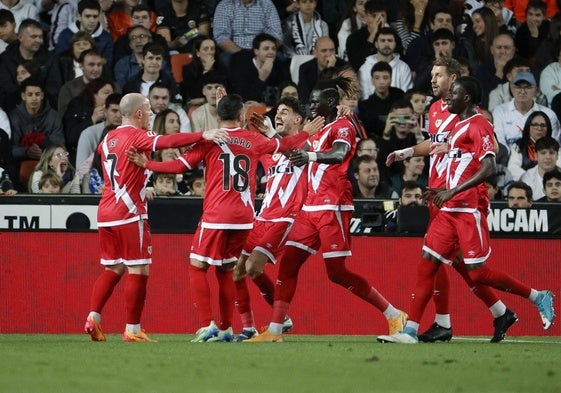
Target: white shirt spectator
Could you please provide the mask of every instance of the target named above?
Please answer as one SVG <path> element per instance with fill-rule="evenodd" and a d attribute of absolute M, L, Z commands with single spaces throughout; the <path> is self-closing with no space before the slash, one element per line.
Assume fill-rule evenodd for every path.
<path fill-rule="evenodd" d="M 539 199 L 545 196 L 543 188 L 543 176 L 539 173 L 537 164 L 536 166 L 528 170 L 521 176 L 520 180 L 528 185 L 532 188 L 533 194 L 532 198 L 534 201 Z M 561 171 L 561 167 L 557 166 L 557 170 Z"/>
<path fill-rule="evenodd" d="M 561 92 L 561 66 L 558 61 L 550 64 L 545 68 L 543 70 L 540 75 L 540 89 L 547 97 L 549 104 L 557 94 Z M 554 88 L 556 85 L 557 89 Z"/>
<path fill-rule="evenodd" d="M 405 62 L 401 60 L 399 54 L 394 53 L 393 58 L 389 63 L 392 69 L 392 75 L 391 86 L 398 88 L 405 92 L 413 87 L 413 84 L 410 67 Z M 359 70 L 359 78 L 361 89 L 361 99 L 363 100 L 367 99 L 374 93 L 375 89 L 372 83 L 371 70 L 374 65 L 378 62 L 376 55 L 371 55 L 366 58 L 365 61 Z"/>
<path fill-rule="evenodd" d="M 16 32 L 18 32 L 20 23 L 25 19 L 31 18 L 39 22 L 39 11 L 32 2 L 28 2 L 22 0 L 11 8 L 7 6 L 2 2 L 0 0 L 0 9 L 4 9 L 12 12 L 16 23 Z"/>

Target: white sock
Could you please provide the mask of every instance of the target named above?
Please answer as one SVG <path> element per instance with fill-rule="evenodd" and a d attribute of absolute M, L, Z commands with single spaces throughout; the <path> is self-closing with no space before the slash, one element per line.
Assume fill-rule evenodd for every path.
<path fill-rule="evenodd" d="M 489 308 L 490 311 L 493 317 L 493 318 L 497 318 L 505 314 L 506 310 L 506 305 L 500 300 L 499 300 Z"/>
<path fill-rule="evenodd" d="M 88 318 L 90 317 L 94 319 L 97 323 L 100 323 L 101 321 L 101 314 L 93 311 L 91 311 L 88 316 Z"/>
<path fill-rule="evenodd" d="M 139 324 L 126 324 L 126 328 L 129 333 L 134 333 L 132 334 L 140 333 L 141 329 L 141 325 Z"/>
<path fill-rule="evenodd" d="M 283 323 L 275 323 L 271 322 L 268 329 L 270 333 L 275 334 L 273 335 L 278 335 L 282 334 Z"/>
<path fill-rule="evenodd" d="M 395 318 L 399 316 L 399 310 L 394 307 L 394 306 L 390 304 L 387 308 L 383 313 L 383 314 L 386 318 L 387 319 L 391 318 Z"/>
<path fill-rule="evenodd" d="M 532 288 L 531 291 L 529 298 L 530 301 L 535 302 L 539 293 L 540 292 Z"/>
<path fill-rule="evenodd" d="M 450 314 L 435 314 L 435 321 L 436 323 L 444 328 L 451 328 L 451 323 Z"/>

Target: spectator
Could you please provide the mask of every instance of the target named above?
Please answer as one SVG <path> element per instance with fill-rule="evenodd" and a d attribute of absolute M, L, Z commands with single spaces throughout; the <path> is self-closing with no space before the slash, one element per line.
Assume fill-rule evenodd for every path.
<path fill-rule="evenodd" d="M 353 197 L 360 198 L 398 199 L 398 195 L 389 187 L 384 183 L 380 183 L 380 174 L 378 165 L 373 157 L 368 155 L 364 155 L 357 158 L 354 169 L 354 176 L 356 180 L 356 185 L 353 191 Z"/>
<path fill-rule="evenodd" d="M 498 177 L 495 175 L 488 177 L 485 181 L 487 187 L 488 195 L 490 201 L 501 200 L 503 199 L 502 193 L 500 188 L 498 185 Z"/>
<path fill-rule="evenodd" d="M 60 192 L 67 194 L 80 194 L 80 184 L 78 175 L 70 163 L 68 159 L 69 154 L 63 145 L 52 145 L 44 150 L 38 163 L 29 181 L 29 192 L 34 193 L 39 193 L 40 187 L 39 182 L 42 176 L 47 173 L 52 173 L 58 176 L 62 179 L 63 186 Z"/>
<path fill-rule="evenodd" d="M 240 51 L 232 56 L 232 60 L 230 64 L 230 73 L 233 91 L 241 96 L 244 101 L 254 101 L 268 105 L 274 105 L 278 98 L 278 86 L 285 80 L 290 79 L 290 75 L 288 67 L 285 63 L 276 57 L 277 52 L 276 45 L 276 38 L 272 35 L 265 33 L 258 33 L 253 40 L 253 48 L 252 52 L 246 50 Z"/>
<path fill-rule="evenodd" d="M 298 86 L 290 80 L 287 80 L 279 85 L 279 92 L 280 90 L 279 100 L 285 97 L 289 96 L 299 100 Z M 266 115 L 272 122 L 275 119 L 277 111 L 277 105 L 276 105 L 267 111 Z"/>
<path fill-rule="evenodd" d="M 490 48 L 495 38 L 499 34 L 499 30 L 495 15 L 489 8 L 484 7 L 473 11 L 471 18 L 472 25 L 468 27 L 462 36 L 461 41 L 467 50 L 469 66 L 471 70 L 475 70 L 482 65 L 491 61 L 492 57 Z"/>
<path fill-rule="evenodd" d="M 540 74 L 540 88 L 546 96 L 551 108 L 559 118 L 561 114 L 561 96 L 557 93 L 561 92 L 561 40 L 559 40 L 555 46 L 555 51 L 557 54 L 558 60 L 548 65 Z"/>
<path fill-rule="evenodd" d="M 381 138 L 386 122 L 387 116 L 391 109 L 393 103 L 400 99 L 404 96 L 404 92 L 398 88 L 390 86 L 392 78 L 392 68 L 386 61 L 379 61 L 372 68 L 371 79 L 371 83 L 374 87 L 374 92 L 367 100 L 359 101 L 358 108 L 359 117 L 363 124 L 370 139 L 377 139 Z"/>
<path fill-rule="evenodd" d="M 525 13 L 526 19 L 516 31 L 515 40 L 515 45 L 518 51 L 518 55 L 531 61 L 534 61 L 536 52 L 540 43 L 545 40 L 549 32 L 549 21 L 545 18 L 546 10 L 546 4 L 540 0 L 531 0 L 528 3 Z"/>
<path fill-rule="evenodd" d="M 40 20 L 39 16 L 39 12 L 37 8 L 33 3 L 28 1 L 14 0 L 0 0 L 0 10 L 5 10 L 10 11 L 13 15 L 15 20 L 16 26 L 16 30 L 19 30 L 20 25 L 24 20 L 28 19 L 32 19 L 38 21 Z"/>
<path fill-rule="evenodd" d="M 349 10 L 347 17 L 343 20 L 337 33 L 338 47 L 337 53 L 340 58 L 347 61 L 348 59 L 346 47 L 347 40 L 350 35 L 364 26 L 366 22 L 365 7 L 367 0 L 353 0 L 352 6 Z"/>
<path fill-rule="evenodd" d="M 514 15 L 517 21 L 521 23 L 525 22 L 526 20 L 528 5 L 531 0 L 504 0 L 504 6 L 514 12 Z M 545 14 L 547 18 L 552 18 L 558 13 L 559 9 L 556 0 L 543 0 L 542 2 L 546 4 L 546 12 Z"/>
<path fill-rule="evenodd" d="M 64 184 L 60 176 L 55 173 L 51 172 L 45 172 L 40 178 L 38 184 L 39 189 L 38 193 L 51 194 L 60 194 Z"/>
<path fill-rule="evenodd" d="M 518 23 L 512 11 L 504 6 L 504 0 L 484 0 L 485 7 L 490 9 L 495 15 L 497 25 L 499 29 L 500 33 L 508 34 L 512 36 L 517 32 Z"/>
<path fill-rule="evenodd" d="M 144 46 L 152 41 L 151 31 L 141 25 L 130 27 L 127 32 L 128 40 L 131 50 L 131 54 L 124 56 L 117 61 L 114 68 L 115 82 L 122 89 L 128 81 L 142 71 L 143 57 L 143 50 Z"/>
<path fill-rule="evenodd" d="M 544 197 L 536 200 L 536 202 L 561 202 L 561 172 L 558 170 L 555 170 L 547 172 L 543 175 L 543 183 Z"/>
<path fill-rule="evenodd" d="M 425 187 L 428 185 L 428 178 L 425 172 L 425 157 L 418 156 L 420 157 L 412 157 L 406 158 L 403 162 L 403 169 L 402 173 L 398 174 L 394 174 L 390 179 L 390 183 L 391 187 L 395 190 L 401 190 L 404 184 L 409 181 L 413 181 L 419 185 Z"/>
<path fill-rule="evenodd" d="M 550 137 L 541 137 L 536 143 L 536 151 L 537 165 L 526 171 L 520 178 L 521 181 L 529 185 L 532 189 L 534 200 L 540 199 L 544 196 L 543 183 L 543 175 L 547 172 L 561 169 L 557 164 L 559 157 L 559 143 L 554 139 Z"/>
<path fill-rule="evenodd" d="M 225 87 L 229 84 L 227 78 L 228 73 L 227 69 L 220 59 L 215 41 L 208 36 L 199 36 L 194 42 L 192 49 L 192 61 L 183 67 L 182 76 L 183 74 L 183 81 L 180 86 L 184 102 L 188 105 L 201 105 L 205 103 L 205 98 L 202 94 L 202 77 L 208 73 L 220 74 L 224 77 Z"/>
<path fill-rule="evenodd" d="M 158 83 L 166 85 L 171 94 L 170 98 L 173 102 L 182 103 L 182 98 L 179 92 L 179 86 L 170 73 L 165 70 L 163 61 L 164 49 L 155 42 L 149 42 L 142 48 L 142 69 L 135 75 L 133 75 L 123 87 L 123 94 L 135 92 L 147 96 L 150 88 L 154 83 Z"/>
<path fill-rule="evenodd" d="M 83 164 L 83 169 L 85 172 L 82 176 L 82 183 L 81 190 L 83 194 L 90 194 L 99 195 L 102 193 L 104 186 L 103 169 L 101 163 L 101 157 L 96 147 L 103 141 L 108 132 L 116 128 L 116 125 L 108 125 L 102 129 L 101 135 L 99 137 L 94 148 L 94 151 Z M 84 132 L 88 130 L 87 128 Z M 120 109 L 119 114 L 120 116 Z"/>
<path fill-rule="evenodd" d="M 36 20 L 30 19 L 25 19 L 20 25 L 18 33 L 18 40 L 13 42 L 4 52 L 0 57 L 0 96 L 0 102 L 6 111 L 13 109 L 18 102 L 20 93 L 17 81 L 16 70 L 18 65 L 31 60 L 40 66 L 39 76 L 40 82 L 45 86 L 44 89 L 46 97 L 53 108 L 57 108 L 57 103 L 56 98 L 62 84 L 61 82 L 60 71 L 56 57 L 43 46 L 43 32 L 40 24 Z"/>
<path fill-rule="evenodd" d="M 180 132 L 180 128 L 181 124 L 179 116 L 176 112 L 171 109 L 164 109 L 156 115 L 152 131 L 158 134 L 163 135 L 175 134 Z"/>
<path fill-rule="evenodd" d="M 80 135 L 84 130 L 93 125 L 102 122 L 105 118 L 105 103 L 108 96 L 114 93 L 114 88 L 112 83 L 100 78 L 91 81 L 80 95 L 71 100 L 63 117 L 66 145 L 70 154 L 70 163 L 75 165 L 76 161 L 77 147 Z"/>
<path fill-rule="evenodd" d="M 342 59 L 335 56 L 335 45 L 332 39 L 327 36 L 322 36 L 317 39 L 315 47 L 312 53 L 314 58 L 300 65 L 298 73 L 298 84 L 299 96 L 302 97 L 302 103 L 307 104 L 311 92 L 319 79 L 320 73 L 329 68 L 334 67 L 340 67 L 346 64 Z"/>
<path fill-rule="evenodd" d="M 190 122 L 191 120 L 191 130 L 196 131 L 210 130 L 211 129 L 219 128 L 219 121 L 216 108 L 217 104 L 217 90 L 220 88 L 225 88 L 225 82 L 223 76 L 210 73 L 208 73 L 202 76 L 202 93 L 205 98 L 206 102 L 191 113 Z"/>
<path fill-rule="evenodd" d="M 211 30 L 210 25 L 210 20 L 211 16 L 204 4 L 201 2 L 185 0 L 175 0 L 159 13 L 157 21 L 157 33 L 165 38 L 168 46 L 170 50 L 175 50 L 179 52 L 190 52 L 193 43 L 192 38 L 199 34 L 208 36 Z M 260 18 L 264 18 L 265 13 Z"/>
<path fill-rule="evenodd" d="M 424 204 L 422 197 L 425 187 L 418 184 L 414 181 L 405 181 L 400 189 L 399 199 L 395 209 L 384 212 L 385 220 L 385 230 L 390 233 L 398 231 L 398 224 L 397 217 L 400 206 L 420 206 Z"/>
<path fill-rule="evenodd" d="M 400 0 L 400 5 L 398 15 L 398 19 L 391 26 L 397 31 L 405 51 L 406 51 L 411 41 L 416 38 L 426 33 L 428 29 L 430 13 L 427 8 L 429 1 L 427 0 Z"/>
<path fill-rule="evenodd" d="M 50 20 L 49 43 L 49 50 L 54 51 L 60 35 L 62 31 L 63 31 L 76 21 L 77 7 L 77 0 L 57 0 L 53 1 L 54 5 L 52 9 L 49 13 L 51 15 Z"/>
<path fill-rule="evenodd" d="M 379 150 L 377 147 L 376 141 L 374 139 L 370 139 L 362 139 L 358 141 L 357 146 L 353 160 L 351 164 L 348 168 L 347 176 L 354 190 L 357 182 L 354 173 L 358 158 L 364 155 L 368 155 L 372 157 L 376 160 L 378 159 L 378 154 Z"/>
<path fill-rule="evenodd" d="M 60 33 L 58 42 L 55 48 L 55 53 L 60 55 L 70 49 L 70 43 L 73 35 L 79 31 L 84 31 L 90 34 L 95 41 L 97 50 L 107 59 L 108 64 L 112 64 L 114 46 L 112 36 L 104 30 L 100 22 L 101 14 L 101 7 L 97 0 L 81 0 L 78 5 L 78 10 L 77 21 L 72 24 Z"/>
<path fill-rule="evenodd" d="M 273 36 L 278 43 L 282 42 L 283 35 L 280 20 L 274 4 L 271 0 L 223 0 L 218 3 L 214 14 L 213 25 L 213 32 L 215 40 L 223 52 L 223 61 L 228 66 L 230 55 L 243 49 L 252 49 L 254 40 L 257 35 L 261 33 L 267 33 Z"/>
<path fill-rule="evenodd" d="M 86 32 L 80 31 L 72 36 L 71 43 L 69 50 L 60 57 L 59 60 L 62 76 L 62 82 L 63 84 L 83 75 L 83 72 L 79 61 L 81 53 L 87 50 L 94 49 L 95 47 L 95 42 L 91 36 Z"/>
<path fill-rule="evenodd" d="M 365 25 L 361 28 L 349 35 L 346 42 L 346 50 L 350 64 L 357 73 L 367 57 L 376 53 L 375 40 L 379 30 L 384 27 L 390 27 L 387 23 L 387 12 L 385 6 L 376 0 L 368 0 L 365 4 Z"/>
<path fill-rule="evenodd" d="M 188 192 L 186 195 L 196 196 L 204 198 L 205 191 L 206 187 L 206 183 L 203 171 L 198 169 L 193 169 L 187 179 L 188 188 Z"/>
<path fill-rule="evenodd" d="M 532 112 L 539 111 L 543 111 L 550 119 L 552 126 L 552 137 L 559 140 L 561 136 L 559 120 L 552 110 L 536 103 L 534 99 L 536 92 L 536 82 L 534 76 L 528 72 L 518 72 L 512 82 L 512 92 L 514 97 L 510 102 L 499 105 L 492 112 L 496 136 L 499 143 L 507 146 L 510 151 L 516 141 L 522 137 L 522 130 L 527 119 Z"/>
<path fill-rule="evenodd" d="M 316 41 L 321 37 L 329 36 L 329 31 L 327 23 L 323 20 L 320 14 L 315 10 L 318 4 L 317 0 L 296 0 L 298 10 L 289 16 L 286 20 L 284 27 L 283 49 L 286 56 L 291 59 L 293 55 L 307 55 L 312 54 L 316 46 Z"/>
<path fill-rule="evenodd" d="M 116 7 L 111 9 L 107 16 L 109 31 L 114 41 L 116 41 L 123 35 L 134 25 L 133 20 L 133 10 L 140 4 L 141 0 L 124 0 Z M 148 29 L 155 32 L 156 30 L 156 24 L 152 22 Z M 149 12 L 149 20 L 155 21 L 155 13 Z M 135 23 L 138 19 L 134 19 Z"/>
<path fill-rule="evenodd" d="M 406 91 L 413 87 L 412 77 L 410 68 L 404 61 L 400 59 L 400 55 L 396 51 L 397 43 L 399 38 L 393 29 L 384 27 L 379 29 L 374 41 L 377 53 L 366 58 L 363 65 L 359 68 L 359 77 L 362 95 L 362 99 L 366 99 L 373 94 L 375 89 L 371 82 L 371 74 L 372 66 L 380 61 L 384 61 L 390 64 L 392 68 L 392 79 L 391 86 L 401 89 L 402 91 Z"/>
<path fill-rule="evenodd" d="M 507 197 L 507 203 L 509 208 L 531 208 L 533 201 L 533 196 L 532 187 L 521 181 L 517 181 L 510 184 L 508 188 Z"/>
<path fill-rule="evenodd" d="M 155 196 L 175 196 L 180 195 L 177 188 L 176 176 L 175 174 L 161 173 L 153 173 L 153 187 Z"/>
<path fill-rule="evenodd" d="M 0 9 L 0 54 L 4 52 L 7 46 L 18 39 L 18 36 L 16 32 L 16 24 L 15 19 L 10 10 Z"/>
<path fill-rule="evenodd" d="M 412 89 L 405 92 L 404 98 L 408 100 L 411 104 L 413 108 L 414 114 L 416 115 L 417 121 L 422 132 L 425 133 L 427 132 L 428 124 L 428 117 L 427 115 L 429 107 L 428 106 L 428 95 L 424 91 L 416 89 Z"/>
<path fill-rule="evenodd" d="M 162 111 L 169 108 L 174 110 L 179 115 L 181 127 L 181 132 L 191 132 L 190 123 L 187 115 L 184 109 L 178 104 L 170 102 L 170 91 L 167 85 L 156 81 L 150 88 L 148 93 L 148 97 L 151 107 L 152 112 L 156 115 Z"/>
<path fill-rule="evenodd" d="M 561 13 L 559 13 L 550 20 L 549 27 L 549 31 L 547 37 L 538 45 L 535 57 L 535 61 L 532 68 L 535 75 L 539 77 L 540 74 L 546 66 L 556 61 L 559 53 L 556 49 L 558 43 L 561 38 Z"/>
<path fill-rule="evenodd" d="M 65 141 L 62 124 L 59 114 L 51 108 L 49 104 L 45 99 L 45 94 L 41 82 L 36 79 L 28 78 L 22 82 L 21 89 L 21 103 L 9 113 L 9 117 L 12 128 L 12 155 L 14 160 L 18 163 L 23 160 L 28 159 L 36 160 L 40 159 L 45 148 L 57 144 L 64 144 Z"/>
<path fill-rule="evenodd" d="M 522 175 L 528 170 L 537 165 L 536 146 L 536 141 L 544 137 L 551 137 L 552 133 L 552 128 L 551 123 L 547 115 L 541 111 L 536 111 L 529 115 L 525 123 L 521 138 L 516 141 L 511 150 L 508 162 L 508 168 L 515 180 L 519 180 Z M 561 165 L 561 162 L 557 164 Z"/>

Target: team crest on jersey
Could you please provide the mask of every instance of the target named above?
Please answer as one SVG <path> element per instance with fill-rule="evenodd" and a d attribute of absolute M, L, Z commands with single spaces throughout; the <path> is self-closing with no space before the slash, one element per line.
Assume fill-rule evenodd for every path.
<path fill-rule="evenodd" d="M 319 142 L 318 140 L 314 140 L 312 143 L 313 150 L 315 151 L 319 146 Z"/>
<path fill-rule="evenodd" d="M 489 134 L 485 136 L 483 136 L 482 141 L 482 149 L 486 151 L 493 150 L 493 143 L 491 143 Z"/>
<path fill-rule="evenodd" d="M 343 127 L 338 130 L 337 136 L 341 138 L 348 138 L 349 136 L 349 128 L 347 127 Z"/>
<path fill-rule="evenodd" d="M 109 142 L 109 147 L 112 148 L 116 147 L 117 145 L 118 139 L 114 138 L 116 139 L 111 139 Z"/>
<path fill-rule="evenodd" d="M 442 125 L 442 119 L 438 119 L 437 121 L 436 119 L 435 125 L 437 128 L 440 127 L 441 123 Z"/>
<path fill-rule="evenodd" d="M 276 162 L 279 161 L 282 155 L 281 153 L 276 153 L 272 155 L 272 160 Z"/>

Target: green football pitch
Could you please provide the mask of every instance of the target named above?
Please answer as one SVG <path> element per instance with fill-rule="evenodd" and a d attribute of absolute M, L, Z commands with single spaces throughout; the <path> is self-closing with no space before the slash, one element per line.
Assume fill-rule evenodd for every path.
<path fill-rule="evenodd" d="M 254 393 L 348 393 L 375 392 L 447 393 L 490 392 L 561 393 L 561 337 L 512 337 L 498 344 L 491 344 L 483 337 L 456 337 L 449 343 L 406 345 L 376 343 L 375 336 L 320 336 L 286 335 L 284 343 L 190 343 L 191 335 L 151 334 L 159 343 L 123 343 L 119 335 L 108 335 L 108 342 L 89 342 L 87 335 L 38 335 L 0 334 L 0 393 L 110 393 L 172 393 L 177 392 Z"/>

